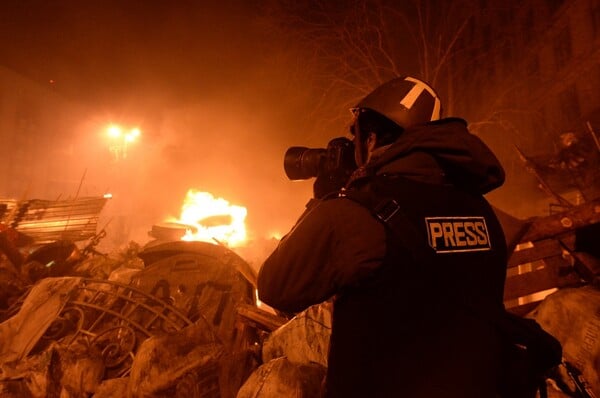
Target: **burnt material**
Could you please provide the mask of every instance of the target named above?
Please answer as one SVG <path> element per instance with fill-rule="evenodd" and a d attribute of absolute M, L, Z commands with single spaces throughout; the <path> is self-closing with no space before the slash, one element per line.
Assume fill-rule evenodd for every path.
<path fill-rule="evenodd" d="M 174 241 L 181 240 L 182 237 L 185 236 L 186 230 L 192 228 L 192 226 L 185 225 L 183 224 L 166 222 L 166 223 L 157 224 L 153 225 L 151 231 L 148 233 L 151 237 L 160 241 Z"/>
<path fill-rule="evenodd" d="M 254 286 L 256 286 L 256 273 L 249 264 L 238 255 L 226 247 L 222 245 L 199 241 L 185 241 L 178 240 L 169 242 L 157 241 L 149 243 L 138 255 L 143 261 L 146 267 L 148 267 L 156 262 L 174 255 L 181 254 L 199 254 L 218 259 L 226 264 L 232 266 L 239 272 Z"/>
<path fill-rule="evenodd" d="M 0 218 L 0 221 L 14 228 L 18 231 L 30 237 L 37 243 L 48 243 L 58 240 L 67 240 L 75 242 L 89 239 L 95 235 L 100 213 L 108 200 L 103 197 L 90 197 L 55 201 L 33 199 L 24 201 L 0 200 L 0 205 L 8 208 Z"/>

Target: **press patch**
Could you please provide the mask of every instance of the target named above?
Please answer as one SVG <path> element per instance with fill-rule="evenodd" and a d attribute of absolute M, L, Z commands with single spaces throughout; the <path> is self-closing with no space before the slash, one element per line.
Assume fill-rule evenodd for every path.
<path fill-rule="evenodd" d="M 427 228 L 429 244 L 437 253 L 446 253 L 491 250 L 489 233 L 485 221 L 484 217 L 425 217 Z"/>

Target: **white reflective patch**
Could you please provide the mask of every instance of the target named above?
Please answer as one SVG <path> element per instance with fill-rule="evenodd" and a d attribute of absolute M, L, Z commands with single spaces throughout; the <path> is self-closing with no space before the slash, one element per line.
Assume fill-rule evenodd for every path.
<path fill-rule="evenodd" d="M 435 92 L 430 86 L 419 80 L 415 79 L 411 77 L 406 77 L 405 80 L 414 83 L 414 85 L 408 93 L 404 97 L 399 103 L 404 106 L 410 110 L 420 95 L 425 91 L 429 92 L 434 99 L 434 107 L 431 116 L 430 120 L 436 120 L 440 118 L 440 111 L 441 105 L 440 101 Z"/>
<path fill-rule="evenodd" d="M 400 102 L 400 104 L 404 106 L 408 109 L 411 109 L 417 99 L 420 95 L 425 89 L 423 84 L 419 82 L 414 85 L 411 89 L 403 98 Z"/>
<path fill-rule="evenodd" d="M 431 121 L 440 119 L 441 105 L 441 104 L 440 100 L 436 97 L 435 99 L 434 108 L 431 117 Z"/>
<path fill-rule="evenodd" d="M 491 249 L 490 237 L 484 217 L 476 216 L 471 217 L 425 217 L 427 229 L 429 245 L 438 253 L 449 253 L 479 251 Z"/>

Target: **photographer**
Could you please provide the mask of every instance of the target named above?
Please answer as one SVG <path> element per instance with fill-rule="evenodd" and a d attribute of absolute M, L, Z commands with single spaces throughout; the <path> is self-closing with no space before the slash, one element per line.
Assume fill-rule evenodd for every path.
<path fill-rule="evenodd" d="M 332 298 L 334 305 L 325 397 L 494 398 L 499 358 L 498 336 L 493 326 L 473 314 L 472 306 L 484 311 L 502 311 L 507 252 L 503 232 L 491 208 L 482 195 L 503 184 L 504 172 L 496 157 L 479 138 L 469 133 L 463 120 L 455 118 L 440 119 L 440 101 L 435 91 L 424 82 L 411 77 L 400 77 L 383 84 L 368 95 L 353 109 L 354 119 L 351 127 L 357 168 L 340 194 L 315 193 L 321 200 L 310 207 L 264 263 L 258 275 L 259 298 L 270 306 L 286 312 L 298 312 L 310 306 Z"/>

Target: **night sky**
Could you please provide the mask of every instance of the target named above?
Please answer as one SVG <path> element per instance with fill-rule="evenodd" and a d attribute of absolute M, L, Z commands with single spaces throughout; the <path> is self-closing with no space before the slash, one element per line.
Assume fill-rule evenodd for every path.
<path fill-rule="evenodd" d="M 320 146 L 341 132 L 335 131 L 328 136 L 317 136 L 307 128 L 306 106 L 310 106 L 310 93 L 299 93 L 297 88 L 306 84 L 294 76 L 298 69 L 298 55 L 273 33 L 271 24 L 265 18 L 265 1 L 258 5 L 248 1 L 199 2 L 195 1 L 78 1 L 74 0 L 36 1 L 7 0 L 0 7 L 0 56 L 4 65 L 88 109 L 83 128 L 73 128 L 75 149 L 82 153 L 70 166 L 70 180 L 75 181 L 86 173 L 81 195 L 99 195 L 107 191 L 115 192 L 109 211 L 117 213 L 137 212 L 134 237 L 142 239 L 153 223 L 162 221 L 166 216 L 176 216 L 188 188 L 208 191 L 231 202 L 248 207 L 248 223 L 256 237 L 285 232 L 301 212 L 311 193 L 311 183 L 290 183 L 283 173 L 282 160 L 286 148 L 293 145 Z M 97 143 L 91 143 L 89 138 L 106 116 L 142 125 L 144 141 L 131 150 L 128 161 L 108 167 Z"/>
<path fill-rule="evenodd" d="M 171 104 L 187 102 L 220 89 L 225 85 L 243 83 L 248 70 L 258 66 L 267 49 L 251 2 L 227 1 L 205 5 L 200 2 L 186 0 L 174 2 L 150 0 L 141 2 L 112 0 L 90 1 L 59 0 L 55 1 L 21 1 L 9 0 L 3 2 L 0 17 L 0 47 L 4 64 L 44 84 L 52 84 L 56 90 L 72 98 L 94 104 L 110 105 L 120 98 L 134 96 L 141 91 L 161 97 L 161 101 Z"/>
<path fill-rule="evenodd" d="M 230 0 L 209 3 L 189 0 L 168 1 L 78 0 L 4 0 L 0 6 L 0 64 L 52 90 L 85 110 L 77 126 L 64 126 L 61 132 L 70 142 L 71 159 L 61 159 L 68 175 L 55 177 L 73 182 L 68 192 L 27 191 L 44 199 L 73 195 L 85 175 L 79 195 L 96 196 L 109 191 L 115 195 L 106 214 L 134 217 L 131 233 L 135 240 L 145 239 L 151 226 L 177 214 L 188 189 L 208 191 L 231 202 L 248 208 L 248 223 L 252 235 L 259 238 L 286 233 L 304 208 L 312 193 L 312 181 L 292 182 L 286 178 L 283 169 L 283 155 L 289 146 L 325 147 L 330 139 L 345 135 L 350 118 L 348 98 L 359 99 L 374 80 L 357 76 L 362 90 L 335 92 L 327 99 L 327 68 L 322 66 L 320 58 L 334 64 L 338 61 L 335 44 L 326 52 L 315 55 L 311 44 L 322 42 L 319 33 L 301 43 L 294 34 L 294 25 L 300 19 L 280 19 L 287 11 L 277 6 L 292 7 L 298 18 L 315 10 L 307 4 L 281 0 L 254 1 Z M 141 142 L 131 149 L 127 161 L 110 162 L 106 144 L 98 140 L 100 128 L 112 121 L 139 125 L 143 132 Z M 416 61 L 415 52 L 405 47 L 394 47 L 402 74 L 414 74 Z M 331 21 L 342 20 L 338 10 L 349 10 L 342 1 L 324 2 Z M 394 25 L 392 33 L 401 46 L 407 46 L 411 38 Z M 319 108 L 321 103 L 338 104 L 340 109 Z M 363 20 L 363 13 L 355 9 L 358 22 Z"/>

